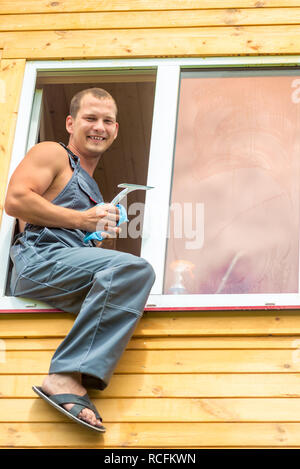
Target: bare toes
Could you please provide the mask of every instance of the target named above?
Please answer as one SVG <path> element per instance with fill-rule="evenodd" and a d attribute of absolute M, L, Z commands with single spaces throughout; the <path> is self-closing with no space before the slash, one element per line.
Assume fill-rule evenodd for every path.
<path fill-rule="evenodd" d="M 79 417 L 79 418 L 85 421 L 90 424 L 95 426 L 97 424 L 97 420 L 93 412 L 92 412 L 87 409 L 84 409 L 80 412 Z"/>

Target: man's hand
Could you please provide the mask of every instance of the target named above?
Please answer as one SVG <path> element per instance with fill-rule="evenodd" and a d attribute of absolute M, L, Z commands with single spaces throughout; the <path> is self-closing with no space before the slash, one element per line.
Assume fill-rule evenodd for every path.
<path fill-rule="evenodd" d="M 85 231 L 92 232 L 97 231 L 101 232 L 102 238 L 116 238 L 120 232 L 120 228 L 116 226 L 120 217 L 119 213 L 119 209 L 115 206 L 111 204 L 102 204 L 104 205 L 99 205 L 87 210 L 82 213 L 83 218 L 81 228 Z"/>

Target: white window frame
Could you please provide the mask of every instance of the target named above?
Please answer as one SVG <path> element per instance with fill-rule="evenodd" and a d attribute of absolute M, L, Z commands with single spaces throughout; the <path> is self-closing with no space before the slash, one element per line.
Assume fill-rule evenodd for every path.
<path fill-rule="evenodd" d="M 275 67 L 300 66 L 300 56 L 269 56 L 267 57 L 218 57 L 182 59 L 134 59 L 112 60 L 39 61 L 27 62 L 24 76 L 9 173 L 9 178 L 30 147 L 35 143 L 39 118 L 41 93 L 36 92 L 36 81 L 38 72 L 51 73 L 76 73 L 92 71 L 122 71 L 136 69 L 156 70 L 157 74 L 156 78 L 155 95 L 147 184 L 156 188 L 146 193 L 146 198 L 141 256 L 151 263 L 156 273 L 156 280 L 149 297 L 145 310 L 159 310 L 260 309 L 283 309 L 300 308 L 300 284 L 299 293 L 289 294 L 211 294 L 169 295 L 163 294 L 163 286 L 169 215 L 169 208 L 171 189 L 180 77 L 181 70 L 201 68 L 242 67 Z M 14 219 L 3 212 L 0 234 L 1 265 L 0 270 L 0 312 L 57 311 L 46 304 L 30 299 L 5 296 L 9 259 L 9 247 L 12 241 L 15 223 Z"/>

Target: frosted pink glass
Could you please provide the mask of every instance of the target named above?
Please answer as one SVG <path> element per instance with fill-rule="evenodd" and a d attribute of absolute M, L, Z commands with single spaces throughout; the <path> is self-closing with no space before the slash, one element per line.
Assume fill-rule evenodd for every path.
<path fill-rule="evenodd" d="M 175 293 L 179 283 L 183 293 L 246 293 L 285 293 L 298 291 L 299 241 L 299 205 L 300 113 L 300 78 L 293 76 L 260 76 L 256 77 L 239 77 L 183 78 L 181 84 L 171 204 L 191 207 L 195 215 L 196 203 L 204 205 L 204 244 L 194 249 L 187 249 L 187 238 L 182 227 L 183 236 L 178 239 L 178 214 L 171 209 L 170 216 L 170 234 L 167 247 L 164 293 Z M 195 216 L 193 222 L 196 229 Z"/>

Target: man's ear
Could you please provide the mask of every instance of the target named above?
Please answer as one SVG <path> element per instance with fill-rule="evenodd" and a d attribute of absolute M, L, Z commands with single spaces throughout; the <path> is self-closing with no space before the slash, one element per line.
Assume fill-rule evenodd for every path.
<path fill-rule="evenodd" d="M 71 135 L 73 132 L 73 119 L 71 115 L 68 115 L 66 118 L 66 128 L 67 132 Z"/>
<path fill-rule="evenodd" d="M 116 123 L 116 127 L 114 139 L 116 139 L 118 134 L 119 127 L 119 123 L 117 121 Z"/>

